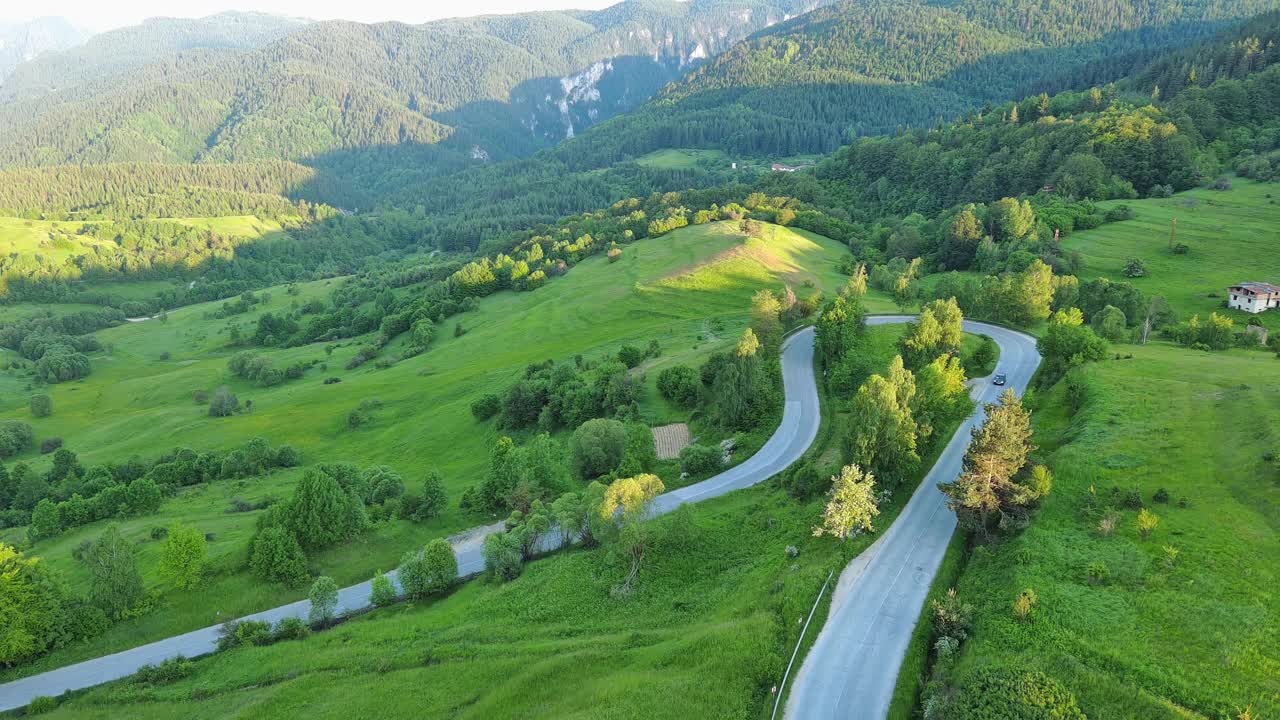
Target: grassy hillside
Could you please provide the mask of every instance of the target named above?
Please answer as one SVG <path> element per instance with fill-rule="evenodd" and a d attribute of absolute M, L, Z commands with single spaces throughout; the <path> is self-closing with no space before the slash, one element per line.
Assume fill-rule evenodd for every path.
<path fill-rule="evenodd" d="M 38 437 L 59 436 L 87 463 L 152 456 L 178 445 L 200 450 L 235 447 L 258 435 L 299 449 L 305 463 L 332 461 L 390 465 L 415 489 L 429 468 L 441 468 L 452 506 L 443 517 L 421 525 L 397 520 L 382 524 L 358 542 L 312 556 L 313 569 L 348 583 L 366 578 L 377 568 L 390 568 L 405 548 L 481 521 L 455 509 L 461 493 L 479 480 L 496 434 L 491 425 L 475 422 L 468 405 L 485 393 L 503 390 L 530 362 L 614 353 L 622 343 L 659 340 L 664 354 L 644 367 L 648 386 L 642 412 L 661 422 L 689 417 L 655 396 L 656 371 L 672 363 L 698 363 L 703 356 L 731 344 L 745 325 L 750 294 L 790 281 L 802 297 L 820 287 L 830 292 L 844 283 L 835 266 L 848 250 L 828 239 L 771 225 L 762 239 L 744 239 L 733 222 L 685 228 L 661 239 L 630 244 L 616 264 L 595 256 L 576 266 L 570 274 L 533 293 L 500 293 L 480 301 L 478 309 L 450 319 L 428 352 L 380 371 L 370 364 L 352 371 L 341 370 L 363 341 L 358 339 L 337 346 L 330 357 L 321 345 L 265 352 L 278 366 L 314 358 L 328 364 L 280 386 L 264 390 L 230 376 L 225 365 L 235 350 L 226 347 L 229 321 L 249 328 L 261 312 L 278 311 L 337 286 L 337 279 L 301 286 L 297 297 L 273 290 L 270 302 L 230 321 L 203 317 L 216 303 L 172 311 L 168 320 L 127 324 L 98 334 L 114 351 L 93 357 L 94 373 L 84 380 L 50 387 L 55 410 L 53 417 L 34 420 L 26 409 L 22 379 L 0 375 L 0 392 L 12 400 L 2 414 L 32 422 Z M 298 473 L 286 472 L 250 481 L 195 488 L 165 503 L 159 515 L 124 522 L 125 537 L 139 540 L 144 574 L 153 579 L 160 544 L 149 540 L 149 529 L 178 518 L 216 536 L 209 550 L 223 572 L 198 592 L 166 594 L 160 611 L 116 627 L 89 647 L 68 648 L 39 663 L 45 668 L 247 612 L 299 595 L 263 585 L 236 571 L 258 512 L 226 514 L 233 497 L 248 501 L 289 495 Z M 33 552 L 77 578 L 85 571 L 69 555 L 76 544 L 101 532 L 100 522 L 35 545 Z M 224 384 L 253 404 L 251 413 L 216 420 L 192 400 L 192 392 Z M 347 429 L 346 414 L 373 398 L 382 404 L 358 430 Z M 890 303 L 874 298 L 872 308 L 888 311 Z M 455 322 L 468 331 L 455 338 Z M 38 455 L 20 458 L 41 464 Z"/>
<path fill-rule="evenodd" d="M 1063 383 L 1039 400 L 1036 438 L 1056 475 L 1054 490 L 1028 531 L 1001 546 L 976 550 L 958 586 L 961 598 L 978 606 L 977 621 L 958 667 L 961 683 L 976 668 L 990 664 L 1041 670 L 1068 686 L 1089 718 L 1235 718 L 1250 705 L 1254 719 L 1280 715 L 1280 596 L 1275 591 L 1280 571 L 1280 469 L 1270 458 L 1280 444 L 1280 365 L 1268 353 L 1239 351 L 1209 354 L 1154 344 L 1122 348 L 1132 359 L 1112 360 L 1086 367 L 1080 376 L 1087 393 L 1081 410 L 1072 417 Z M 1150 539 L 1140 540 L 1134 527 L 1138 500 L 1161 519 Z M 1027 587 L 1040 598 L 1029 621 L 1018 622 L 1010 604 Z M 1100 532 L 1098 522 L 1114 507 L 1119 519 L 1113 535 Z"/>
<path fill-rule="evenodd" d="M 1242 281 L 1280 282 L 1280 183 L 1258 183 L 1234 178 L 1232 190 L 1197 189 L 1168 198 L 1100 203 L 1104 208 L 1124 203 L 1135 213 L 1132 220 L 1105 224 L 1096 229 L 1073 233 L 1062 243 L 1066 251 L 1079 253 L 1083 261 L 1080 278 L 1105 277 L 1116 281 L 1127 280 L 1148 295 L 1162 295 L 1182 320 L 1198 312 L 1204 318 L 1211 312 L 1225 313 L 1226 287 Z M 1146 277 L 1126 279 L 1122 271 L 1129 258 L 1141 258 L 1148 269 Z M 1168 249 L 1173 219 L 1177 219 L 1176 240 L 1189 246 L 1189 252 L 1177 256 Z M 1273 332 L 1280 329 L 1280 313 L 1274 312 L 1258 316 Z M 1239 310 L 1228 312 L 1241 325 L 1252 316 Z"/>
<path fill-rule="evenodd" d="M 528 565 L 520 578 L 508 584 L 470 582 L 445 598 L 379 610 L 299 642 L 224 652 L 196 662 L 193 676 L 170 685 L 146 686 L 128 680 L 91 690 L 67 703 L 49 717 L 223 718 L 256 716 L 522 718 L 757 718 L 772 706 L 771 688 L 778 683 L 801 626 L 826 576 L 877 537 L 867 533 L 844 543 L 813 537 L 811 529 L 821 511 L 821 499 L 800 502 L 768 484 L 695 505 L 662 520 L 661 539 L 648 551 L 635 594 L 620 599 L 609 592 L 625 573 L 625 560 L 604 549 L 561 553 Z M 864 350 L 879 364 L 889 362 L 902 326 L 870 328 Z M 876 528 L 888 527 L 911 492 L 904 486 L 883 509 Z M 810 455 L 822 457 L 840 445 L 840 435 L 823 432 Z M 799 556 L 787 557 L 786 546 L 796 546 Z"/>

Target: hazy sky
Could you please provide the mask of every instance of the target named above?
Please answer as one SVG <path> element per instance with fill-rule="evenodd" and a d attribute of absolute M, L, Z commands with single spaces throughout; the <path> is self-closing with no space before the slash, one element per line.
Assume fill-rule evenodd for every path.
<path fill-rule="evenodd" d="M 571 8 L 596 10 L 614 4 L 619 0 L 177 0 L 0 0 L 0 22 L 28 20 L 38 16 L 59 15 L 93 31 L 100 31 L 138 23 L 145 18 L 159 16 L 182 17 L 201 17 L 228 10 L 253 11 L 316 19 L 343 19 L 364 22 L 394 20 L 415 23 L 441 18 L 471 15 Z"/>

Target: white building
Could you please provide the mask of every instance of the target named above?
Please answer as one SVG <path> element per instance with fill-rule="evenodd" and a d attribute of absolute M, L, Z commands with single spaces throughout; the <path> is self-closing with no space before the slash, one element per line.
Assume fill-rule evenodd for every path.
<path fill-rule="evenodd" d="M 1256 314 L 1274 308 L 1280 308 L 1280 286 L 1259 282 L 1245 282 L 1228 288 L 1228 307 Z"/>

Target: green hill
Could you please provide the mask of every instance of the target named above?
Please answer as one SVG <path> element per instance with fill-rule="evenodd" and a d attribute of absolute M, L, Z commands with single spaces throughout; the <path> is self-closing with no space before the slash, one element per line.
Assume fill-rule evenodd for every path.
<path fill-rule="evenodd" d="M 952 677 L 960 686 L 971 684 L 979 667 L 1041 671 L 1066 686 L 1089 718 L 1266 718 L 1280 712 L 1280 622 L 1280 599 L 1273 590 L 1280 567 L 1280 486 L 1272 457 L 1280 437 L 1280 365 L 1269 353 L 1238 351 L 1208 354 L 1160 344 L 1119 348 L 1127 358 L 1084 367 L 1077 381 L 1084 388 L 1079 412 L 1071 413 L 1066 382 L 1041 397 L 1035 437 L 1056 476 L 1053 493 L 1027 531 L 1002 544 L 974 552 L 957 586 L 961 600 L 976 606 L 976 621 Z M 1029 587 L 1039 598 L 1030 622 L 1018 622 L 1010 608 L 1016 596 Z M 1160 517 L 1150 539 L 1140 539 L 1134 527 L 1138 504 Z M 1114 511 L 1117 522 L 1113 532 L 1099 531 L 1099 523 Z M 961 698 L 974 698 L 988 690 L 976 684 Z"/>
<path fill-rule="evenodd" d="M 1148 296 L 1162 295 L 1182 321 L 1197 313 L 1205 320 L 1211 312 L 1229 315 L 1240 325 L 1256 317 L 1273 332 L 1280 331 L 1280 313 L 1264 313 L 1257 316 L 1225 308 L 1226 287 L 1243 281 L 1280 282 L 1280 183 L 1259 183 L 1235 178 L 1230 190 L 1197 189 L 1168 198 L 1122 202 L 1133 211 L 1132 219 L 1073 234 L 1062 244 L 1067 253 L 1078 253 L 1081 260 L 1080 278 L 1102 277 L 1131 283 Z M 1147 274 L 1134 278 L 1125 277 L 1123 271 L 1129 259 L 1142 259 Z M 1173 242 L 1188 245 L 1185 254 L 1175 254 L 1170 248 L 1172 234 Z M 1105 207 L 1122 204 L 1114 201 L 1101 204 Z"/>
<path fill-rule="evenodd" d="M 17 373 L 0 374 L 0 393 L 7 399 L 2 416 L 31 422 L 38 438 L 57 436 L 87 464 L 154 457 L 179 445 L 197 450 L 232 449 L 259 435 L 274 445 L 287 443 L 301 452 L 304 464 L 340 461 L 392 467 L 413 490 L 431 467 L 442 470 L 450 502 L 443 516 L 422 524 L 391 518 L 357 541 L 311 557 L 315 570 L 348 584 L 369 578 L 374 570 L 392 568 L 405 549 L 456 530 L 492 521 L 459 511 L 458 498 L 481 478 L 498 432 L 473 418 L 469 406 L 484 394 L 502 391 L 532 362 L 613 355 L 623 343 L 662 345 L 662 355 L 644 366 L 641 412 L 652 423 L 689 419 L 689 412 L 669 405 L 655 393 L 657 372 L 675 363 L 692 364 L 732 344 L 744 326 L 750 296 L 755 290 L 791 282 L 803 296 L 806 281 L 830 293 L 845 281 L 835 264 L 848 250 L 830 239 L 771 225 L 763 239 L 746 239 L 731 222 L 692 227 L 627 246 L 617 263 L 598 255 L 577 264 L 568 276 L 531 293 L 502 292 L 481 300 L 476 309 L 451 318 L 427 352 L 379 370 L 371 363 L 354 370 L 341 369 L 358 350 L 362 339 L 336 345 L 331 354 L 321 345 L 260 352 L 278 366 L 309 359 L 325 363 L 294 380 L 266 389 L 229 374 L 228 325 L 252 328 L 257 318 L 337 288 L 340 279 L 306 284 L 293 296 L 276 287 L 266 302 L 229 321 L 209 316 L 220 304 L 197 305 L 170 312 L 168 319 L 126 324 L 97 334 L 110 351 L 93 354 L 94 373 L 84 380 L 50 387 L 55 414 L 33 419 L 26 407 L 25 378 Z M 260 511 L 229 513 L 234 500 L 256 505 L 268 497 L 287 498 L 300 473 L 291 469 L 252 479 L 190 487 L 164 503 L 159 514 L 119 521 L 126 537 L 140 541 L 141 566 L 150 588 L 163 589 L 155 570 L 161 544 L 149 541 L 151 528 L 179 520 L 215 534 L 209 550 L 216 574 L 197 592 L 166 591 L 157 611 L 115 626 L 94 641 L 64 649 L 22 669 L 25 673 L 120 649 L 297 598 L 299 593 L 256 581 L 244 568 L 245 547 Z M 83 586 L 88 570 L 71 556 L 78 542 L 101 534 L 105 521 L 74 529 L 35 545 L 33 552 Z M 211 418 L 192 393 L 227 384 L 252 411 L 229 418 Z M 366 407 L 366 422 L 351 430 L 347 417 L 357 407 Z M 679 467 L 660 470 L 669 486 L 679 486 Z M 32 451 L 18 459 L 44 467 L 47 463 Z M 22 538 L 21 528 L 0 532 L 6 542 Z M 889 302 L 878 298 L 872 307 L 888 311 Z M 455 337 L 455 322 L 467 331 Z"/>

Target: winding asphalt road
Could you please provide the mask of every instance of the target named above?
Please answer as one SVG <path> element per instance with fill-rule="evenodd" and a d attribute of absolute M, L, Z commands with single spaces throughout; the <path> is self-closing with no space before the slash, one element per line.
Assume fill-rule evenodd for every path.
<path fill-rule="evenodd" d="M 961 462 L 973 429 L 983 422 L 982 403 L 995 402 L 1004 389 L 984 381 L 974 387 L 975 412 L 961 425 L 893 525 L 842 572 L 825 625 L 800 668 L 786 706 L 786 717 L 798 720 L 824 720 L 831 718 L 855 720 L 879 720 L 886 717 L 904 655 L 925 599 L 955 527 L 956 518 L 936 484 L 954 480 L 961 473 Z M 1007 375 L 1007 387 L 1023 393 L 1041 360 L 1032 337 L 1000 326 L 964 321 L 966 332 L 990 335 L 1001 349 L 998 371 Z M 905 316 L 869 317 L 868 324 L 904 323 L 912 318 Z"/>
<path fill-rule="evenodd" d="M 821 415 L 813 368 L 813 329 L 807 328 L 791 335 L 783 345 L 782 356 L 785 401 L 783 418 L 777 430 L 757 453 L 747 460 L 705 481 L 660 495 L 654 502 L 654 514 L 666 513 L 683 504 L 708 499 L 765 481 L 791 464 L 805 452 L 817 436 Z M 25 706 L 36 696 L 56 696 L 66 691 L 87 688 L 131 675 L 143 666 L 179 656 L 191 658 L 215 651 L 219 626 L 211 626 L 96 659 L 89 660 L 0 685 L 0 712 Z M 461 576 L 467 577 L 484 571 L 482 548 L 484 536 L 502 529 L 502 523 L 471 530 L 462 536 L 451 539 Z M 339 613 L 361 610 L 369 606 L 371 583 L 367 581 L 339 591 Z M 240 618 L 275 622 L 287 617 L 307 618 L 309 602 L 304 600 Z M 559 547 L 558 533 L 549 533 L 541 549 L 548 552 Z"/>
<path fill-rule="evenodd" d="M 899 668 L 920 609 L 956 522 L 935 484 L 957 477 L 972 428 L 982 420 L 980 409 L 962 425 L 895 523 L 842 573 L 825 626 L 798 673 L 786 710 L 792 718 L 884 718 Z M 763 447 L 748 460 L 705 481 L 663 494 L 654 500 L 655 514 L 666 513 L 685 503 L 697 502 L 760 483 L 789 466 L 807 450 L 818 433 L 821 416 L 813 369 L 813 329 L 807 328 L 788 337 L 782 352 L 785 404 L 781 424 Z M 37 696 L 56 696 L 66 691 L 87 688 L 131 675 L 143 666 L 179 656 L 196 657 L 215 650 L 218 626 L 212 626 L 0 685 L 0 712 L 24 706 Z M 1040 362 L 1032 337 L 1004 328 L 966 320 L 965 331 L 990 335 L 1001 348 L 1000 371 L 1007 373 L 1009 386 L 1021 393 Z M 472 530 L 451 540 L 462 577 L 483 571 L 483 537 L 502 529 L 500 523 Z M 369 606 L 370 581 L 340 590 L 339 612 L 359 611 Z M 304 600 L 240 618 L 275 622 L 287 617 L 306 618 L 310 604 Z M 975 400 L 990 402 L 997 398 L 1001 389 L 982 382 Z M 911 316 L 868 317 L 872 325 L 909 322 Z M 560 541 L 551 536 L 541 549 L 554 551 Z"/>

